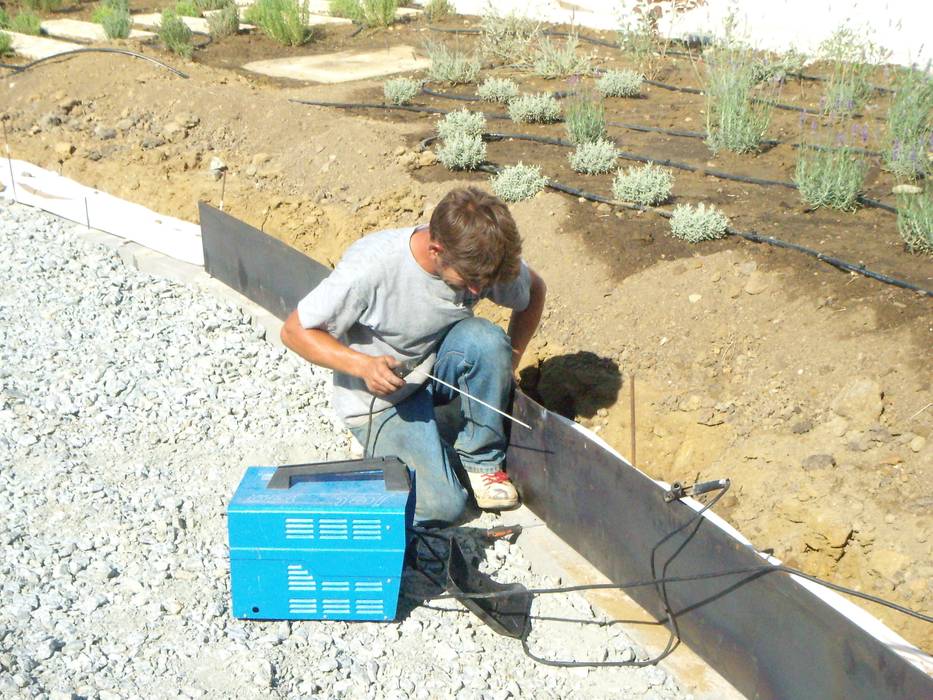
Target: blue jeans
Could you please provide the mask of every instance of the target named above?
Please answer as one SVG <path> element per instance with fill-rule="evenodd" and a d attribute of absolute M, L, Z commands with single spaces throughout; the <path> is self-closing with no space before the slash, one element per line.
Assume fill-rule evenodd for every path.
<path fill-rule="evenodd" d="M 429 379 L 422 388 L 400 403 L 375 415 L 372 421 L 370 451 L 373 456 L 396 455 L 415 472 L 416 505 L 415 523 L 454 523 L 464 511 L 468 495 L 457 474 L 460 467 L 470 472 L 489 473 L 501 470 L 508 442 L 503 417 L 482 405 L 462 396 L 458 412 L 443 411 L 443 407 L 458 398 L 457 392 Z M 440 343 L 433 375 L 494 406 L 507 410 L 512 387 L 510 339 L 502 329 L 485 319 L 469 318 L 456 323 Z M 366 424 L 350 429 L 361 444 L 365 444 L 367 428 Z"/>

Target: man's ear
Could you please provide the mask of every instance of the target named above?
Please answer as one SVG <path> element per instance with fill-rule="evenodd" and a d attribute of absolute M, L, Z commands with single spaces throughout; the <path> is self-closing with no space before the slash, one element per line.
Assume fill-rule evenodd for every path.
<path fill-rule="evenodd" d="M 436 256 L 441 256 L 444 251 L 443 245 L 433 239 L 429 239 L 427 244 L 427 248 L 429 252 Z"/>

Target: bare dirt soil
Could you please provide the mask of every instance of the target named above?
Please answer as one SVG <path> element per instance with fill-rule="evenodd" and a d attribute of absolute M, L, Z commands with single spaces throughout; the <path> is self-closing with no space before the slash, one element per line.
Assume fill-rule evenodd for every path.
<path fill-rule="evenodd" d="M 716 508 L 762 549 L 820 576 L 929 612 L 933 598 L 931 543 L 933 452 L 930 358 L 933 345 L 932 301 L 912 293 L 840 271 L 798 254 L 731 238 L 694 247 L 669 237 L 664 219 L 547 192 L 512 207 L 524 237 L 526 258 L 549 284 L 549 301 L 541 329 L 522 364 L 522 387 L 546 404 L 596 431 L 623 454 L 630 454 L 628 399 L 632 377 L 636 378 L 637 467 L 668 481 L 730 477 L 735 488 Z M 160 211 L 196 222 L 198 199 L 218 204 L 222 186 L 207 170 L 213 156 L 227 162 L 226 210 L 331 265 L 350 242 L 373 230 L 423 221 L 446 190 L 466 182 L 487 186 L 485 174 L 450 174 L 416 145 L 433 132 L 434 116 L 371 110 L 345 111 L 296 105 L 289 98 L 355 101 L 381 100 L 381 81 L 325 85 L 265 79 L 237 69 L 249 59 L 423 42 L 429 27 L 422 21 L 354 36 L 348 27 L 323 28 L 315 44 L 284 50 L 258 34 L 211 44 L 187 63 L 155 47 L 140 48 L 191 74 L 187 81 L 143 61 L 91 53 L 5 76 L 3 104 L 12 155 Z M 931 289 L 933 262 L 904 252 L 891 213 L 869 208 L 849 214 L 805 208 L 796 193 L 675 171 L 675 202 L 714 201 L 738 227 L 795 241 Z M 701 140 L 645 134 L 614 127 L 609 132 L 626 150 L 754 176 L 788 180 L 794 167 L 794 150 L 782 144 L 756 156 L 712 155 Z M 650 88 L 643 99 L 608 101 L 609 120 L 703 131 L 703 97 Z M 532 162 L 556 179 L 608 196 L 610 178 L 577 176 L 566 166 L 567 149 L 518 141 L 489 143 L 488 158 L 495 163 Z M 871 610 L 916 645 L 933 652 L 931 626 L 872 605 Z M 662 63 L 661 81 L 697 86 L 701 68 L 685 57 Z M 784 86 L 781 101 L 816 106 L 820 84 L 795 82 Z M 796 140 L 799 114 L 775 111 L 769 137 Z M 866 194 L 892 204 L 890 176 L 873 167 Z M 885 109 L 881 98 L 866 112 L 873 148 L 879 144 Z M 534 128 L 490 121 L 493 130 L 564 136 L 562 125 Z M 597 48 L 597 65 L 624 66 L 627 60 L 613 49 Z M 525 89 L 565 90 L 562 81 L 546 82 L 515 74 Z M 462 104 L 425 96 L 417 102 L 447 108 Z M 456 40 L 466 49 L 476 40 L 464 35 Z M 500 321 L 502 314 L 489 307 L 483 312 Z"/>

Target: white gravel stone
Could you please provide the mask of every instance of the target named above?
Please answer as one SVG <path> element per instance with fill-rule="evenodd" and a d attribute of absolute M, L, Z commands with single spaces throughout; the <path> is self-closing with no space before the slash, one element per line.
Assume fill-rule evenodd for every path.
<path fill-rule="evenodd" d="M 247 465 L 348 459 L 352 440 L 329 416 L 330 374 L 266 342 L 243 311 L 196 288 L 178 285 L 128 268 L 118 253 L 83 240 L 76 226 L 21 206 L 0 203 L 0 512 L 0 669 L 0 696 L 66 698 L 232 697 L 255 698 L 471 698 L 684 697 L 662 669 L 593 669 L 585 674 L 537 665 L 523 654 L 520 643 L 497 635 L 453 601 L 435 601 L 430 609 L 403 601 L 401 620 L 384 624 L 332 622 L 244 622 L 231 619 L 225 508 Z M 619 628 L 536 620 L 528 639 L 532 650 L 552 659 L 615 657 L 633 645 Z M 499 581 L 546 585 L 522 553 L 521 542 L 487 544 L 460 532 L 463 549 Z M 578 619 L 594 614 L 584 597 L 571 595 L 538 597 L 533 614 Z M 406 594 L 435 591 L 418 572 L 408 571 L 403 584 Z M 487 513 L 470 524 L 485 529 L 505 522 Z"/>

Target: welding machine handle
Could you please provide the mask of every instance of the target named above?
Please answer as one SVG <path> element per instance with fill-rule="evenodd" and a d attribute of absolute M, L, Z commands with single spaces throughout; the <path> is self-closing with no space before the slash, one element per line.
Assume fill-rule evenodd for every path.
<path fill-rule="evenodd" d="M 321 476 L 382 471 L 385 485 L 387 491 L 407 491 L 411 489 L 410 475 L 407 467 L 398 457 L 382 457 L 368 459 L 278 466 L 266 488 L 273 489 L 290 489 L 296 476 Z"/>

